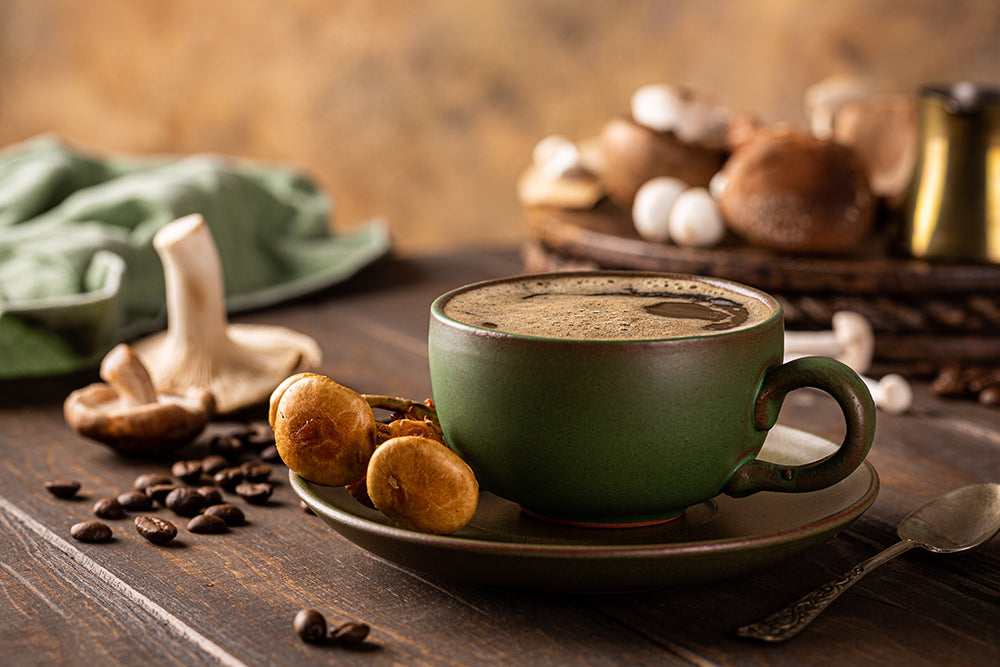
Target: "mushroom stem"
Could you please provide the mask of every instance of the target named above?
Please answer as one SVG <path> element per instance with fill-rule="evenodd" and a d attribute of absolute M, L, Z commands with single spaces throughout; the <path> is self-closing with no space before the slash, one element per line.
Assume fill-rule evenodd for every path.
<path fill-rule="evenodd" d="M 438 424 L 436 409 L 431 405 L 407 399 L 382 395 L 374 395 L 364 394 L 363 397 L 372 408 L 379 408 L 393 411 L 403 413 L 412 418 L 419 419 L 429 419 L 436 424 Z"/>
<path fill-rule="evenodd" d="M 220 259 L 208 228 L 201 215 L 193 214 L 177 220 L 161 229 L 154 237 L 153 243 L 163 263 L 168 317 L 167 345 L 179 349 L 200 349 L 205 346 L 198 341 L 225 339 L 227 323 L 223 277 Z"/>
<path fill-rule="evenodd" d="M 129 345 L 122 343 L 113 348 L 102 360 L 99 373 L 101 378 L 115 389 L 124 405 L 128 407 L 134 407 L 157 402 L 157 393 L 147 370 Z"/>

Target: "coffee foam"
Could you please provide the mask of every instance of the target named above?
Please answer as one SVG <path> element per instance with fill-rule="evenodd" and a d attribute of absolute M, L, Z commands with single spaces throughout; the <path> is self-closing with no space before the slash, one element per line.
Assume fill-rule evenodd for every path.
<path fill-rule="evenodd" d="M 491 283 L 457 293 L 444 304 L 443 313 L 453 320 L 485 329 L 514 334 L 578 340 L 647 340 L 695 336 L 748 327 L 769 317 L 773 311 L 767 303 L 750 294 L 732 290 L 720 285 L 685 278 L 615 275 L 557 275 Z"/>

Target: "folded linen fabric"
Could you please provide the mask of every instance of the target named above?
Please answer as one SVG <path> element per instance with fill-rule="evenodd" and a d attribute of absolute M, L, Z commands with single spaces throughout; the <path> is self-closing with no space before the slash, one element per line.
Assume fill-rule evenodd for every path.
<path fill-rule="evenodd" d="M 271 305 L 338 283 L 388 251 L 390 243 L 386 223 L 376 219 L 340 235 L 330 231 L 331 200 L 309 179 L 292 168 L 208 155 L 181 157 L 106 157 L 90 155 L 47 135 L 0 150 L 0 379 L 58 375 L 95 366 L 112 344 L 164 327 L 166 320 L 164 279 L 160 261 L 152 245 L 152 238 L 163 225 L 186 214 L 201 213 L 208 224 L 220 254 L 229 313 Z"/>

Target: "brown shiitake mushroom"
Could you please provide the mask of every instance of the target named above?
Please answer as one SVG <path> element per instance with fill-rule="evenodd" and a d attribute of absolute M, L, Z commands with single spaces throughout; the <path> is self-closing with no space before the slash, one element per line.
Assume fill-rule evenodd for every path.
<path fill-rule="evenodd" d="M 619 205 L 630 210 L 636 193 L 642 185 L 653 178 L 666 176 L 676 178 L 691 186 L 707 186 L 712 178 L 722 167 L 727 154 L 720 148 L 684 142 L 670 132 L 658 131 L 640 124 L 630 118 L 620 117 L 611 119 L 604 127 L 600 137 L 603 165 L 601 180 L 605 190 L 610 198 Z"/>
<path fill-rule="evenodd" d="M 275 435 L 275 445 L 282 460 L 289 468 L 307 480 L 322 485 L 343 486 L 365 477 L 368 464 L 376 445 L 377 426 L 372 409 L 364 397 L 327 377 L 312 373 L 301 373 L 287 378 L 272 392 L 269 408 L 269 419 Z"/>
<path fill-rule="evenodd" d="M 441 442 L 418 436 L 402 436 L 387 440 L 375 452 L 369 464 L 366 478 L 368 494 L 375 507 L 401 527 L 434 534 L 450 534 L 465 526 L 472 518 L 478 505 L 479 486 L 473 471 L 461 458 Z"/>
<path fill-rule="evenodd" d="M 784 252 L 822 254 L 841 253 L 853 248 L 870 233 L 873 221 L 875 202 L 863 167 L 853 150 L 837 143 L 786 129 L 763 132 L 732 155 L 724 170 L 724 184 L 719 195 L 719 204 L 730 229 L 752 245 Z"/>
<path fill-rule="evenodd" d="M 127 344 L 119 344 L 106 355 L 100 367 L 100 375 L 104 382 L 92 384 L 71 393 L 64 402 L 64 417 L 71 428 L 80 435 L 106 444 L 119 451 L 132 454 L 153 455 L 163 453 L 190 442 L 203 430 L 214 410 L 214 400 L 210 392 L 196 387 L 156 390 L 145 367 Z"/>

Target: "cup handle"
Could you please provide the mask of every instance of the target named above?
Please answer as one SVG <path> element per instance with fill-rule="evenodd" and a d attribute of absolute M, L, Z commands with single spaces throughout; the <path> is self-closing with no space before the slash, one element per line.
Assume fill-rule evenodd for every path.
<path fill-rule="evenodd" d="M 802 492 L 818 490 L 833 485 L 846 477 L 863 462 L 872 444 L 875 430 L 875 405 L 867 386 L 852 369 L 840 362 L 828 357 L 804 357 L 771 368 L 765 375 L 755 403 L 754 422 L 758 430 L 768 430 L 775 424 L 783 401 L 790 391 L 806 387 L 817 388 L 830 394 L 841 407 L 846 423 L 846 431 L 843 443 L 836 452 L 820 460 L 806 464 L 793 466 L 763 461 L 756 459 L 748 461 L 737 469 L 723 490 L 729 496 L 740 497 L 761 491 Z"/>

